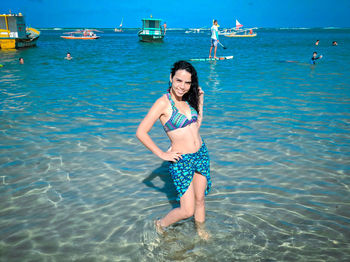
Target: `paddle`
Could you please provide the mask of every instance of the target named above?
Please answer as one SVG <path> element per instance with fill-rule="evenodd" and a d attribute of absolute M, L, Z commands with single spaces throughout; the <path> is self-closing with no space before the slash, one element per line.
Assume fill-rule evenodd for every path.
<path fill-rule="evenodd" d="M 220 43 L 222 42 L 217 42 L 224 48 L 222 49 L 227 49 L 227 47 L 225 47 L 225 46 Z"/>

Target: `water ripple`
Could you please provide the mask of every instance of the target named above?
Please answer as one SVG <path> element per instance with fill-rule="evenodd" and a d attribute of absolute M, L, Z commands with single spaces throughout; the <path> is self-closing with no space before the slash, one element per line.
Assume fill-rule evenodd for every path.
<path fill-rule="evenodd" d="M 135 137 L 135 129 L 154 101 L 167 90 L 171 64 L 176 60 L 207 56 L 201 47 L 208 47 L 208 36 L 170 32 L 163 44 L 152 45 L 138 42 L 135 31 L 116 34 L 108 30 L 99 41 L 76 43 L 58 38 L 61 32 L 47 30 L 43 34 L 37 48 L 0 53 L 2 64 L 0 82 L 0 254 L 8 261 L 62 261 L 67 260 L 106 261 L 328 261 L 349 260 L 350 212 L 350 134 L 350 94 L 349 63 L 336 63 L 344 60 L 345 49 L 350 43 L 348 31 L 338 33 L 340 47 L 325 50 L 329 59 L 313 67 L 305 63 L 305 54 L 310 54 L 310 47 L 303 44 L 314 40 L 311 36 L 302 32 L 276 31 L 264 31 L 255 39 L 225 39 L 228 50 L 220 50 L 220 54 L 235 55 L 233 60 L 194 64 L 198 72 L 201 87 L 205 92 L 204 120 L 201 132 L 210 152 L 213 187 L 207 198 L 207 229 L 212 236 L 208 242 L 198 239 L 192 218 L 170 226 L 163 237 L 155 232 L 153 220 L 162 216 L 177 205 L 172 182 L 168 175 L 167 166 L 144 148 Z M 168 149 L 169 143 L 158 121 L 151 131 L 152 138 L 163 150 Z M 300 63 L 281 62 L 281 54 L 287 54 Z M 67 61 L 63 59 L 68 49 L 72 54 L 73 60 Z M 19 54 L 25 58 L 26 64 L 19 66 L 17 62 Z M 332 32 L 318 32 L 326 39 Z"/>

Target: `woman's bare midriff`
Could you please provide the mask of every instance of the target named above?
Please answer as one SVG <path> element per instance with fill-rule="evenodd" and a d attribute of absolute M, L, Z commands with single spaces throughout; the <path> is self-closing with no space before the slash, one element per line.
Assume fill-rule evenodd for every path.
<path fill-rule="evenodd" d="M 168 151 L 177 152 L 184 154 L 194 153 L 199 150 L 202 144 L 202 140 L 199 134 L 197 123 L 193 123 L 183 128 L 179 128 L 175 130 L 171 131 L 167 133 L 168 136 L 171 141 L 171 146 Z"/>

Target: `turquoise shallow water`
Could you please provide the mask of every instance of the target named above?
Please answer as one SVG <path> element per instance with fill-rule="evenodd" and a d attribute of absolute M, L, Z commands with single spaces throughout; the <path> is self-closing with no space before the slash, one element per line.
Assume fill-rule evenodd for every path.
<path fill-rule="evenodd" d="M 281 30 L 273 29 L 260 29 L 256 38 L 248 39 L 220 38 L 228 50 L 218 49 L 218 55 L 235 55 L 233 60 L 193 63 L 198 72 L 200 83 L 205 92 L 205 117 L 201 132 L 210 153 L 213 188 L 207 199 L 207 227 L 212 236 L 209 242 L 198 240 L 191 219 L 175 224 L 162 238 L 155 233 L 152 221 L 168 212 L 176 204 L 174 191 L 165 164 L 145 149 L 134 136 L 138 124 L 154 101 L 167 90 L 170 68 L 176 60 L 208 56 L 209 35 L 205 34 L 186 34 L 182 31 L 169 31 L 163 44 L 139 43 L 134 30 L 118 34 L 106 29 L 97 41 L 72 41 L 60 39 L 62 31 L 44 30 L 36 48 L 14 51 L 0 51 L 0 62 L 4 67 L 0 68 L 0 261 L 300 261 L 350 261 L 350 227 L 350 30 L 334 29 Z M 158 122 L 150 133 L 163 150 L 170 145 L 161 126 Z M 325 56 L 315 67 L 307 63 L 314 50 Z M 75 59 L 68 61 L 63 59 L 68 50 Z M 18 65 L 18 57 L 24 57 L 25 65 Z M 313 46 L 315 39 L 321 39 L 318 47 Z M 330 46 L 333 40 L 337 40 L 340 46 Z"/>

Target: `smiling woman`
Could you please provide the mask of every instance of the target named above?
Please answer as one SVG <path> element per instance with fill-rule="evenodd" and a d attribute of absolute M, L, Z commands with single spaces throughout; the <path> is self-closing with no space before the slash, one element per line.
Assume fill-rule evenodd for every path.
<path fill-rule="evenodd" d="M 186 218 L 194 216 L 196 222 L 198 235 L 204 239 L 208 239 L 209 235 L 204 228 L 205 216 L 205 206 L 204 197 L 210 190 L 211 186 L 209 157 L 207 149 L 199 133 L 199 131 L 203 118 L 203 109 L 204 93 L 198 84 L 197 72 L 191 64 L 185 61 L 180 61 L 175 63 L 171 71 L 170 78 L 171 85 L 168 93 L 159 98 L 154 104 L 140 124 L 137 130 L 136 135 L 143 144 L 156 155 L 163 160 L 170 162 L 169 166 L 169 170 L 178 194 L 177 198 L 180 202 L 180 207 L 172 210 L 162 219 L 155 221 L 156 228 L 158 232 L 163 232 L 165 228 L 176 222 Z M 171 147 L 164 153 L 153 141 L 148 133 L 158 118 L 162 124 L 171 142 Z"/>

